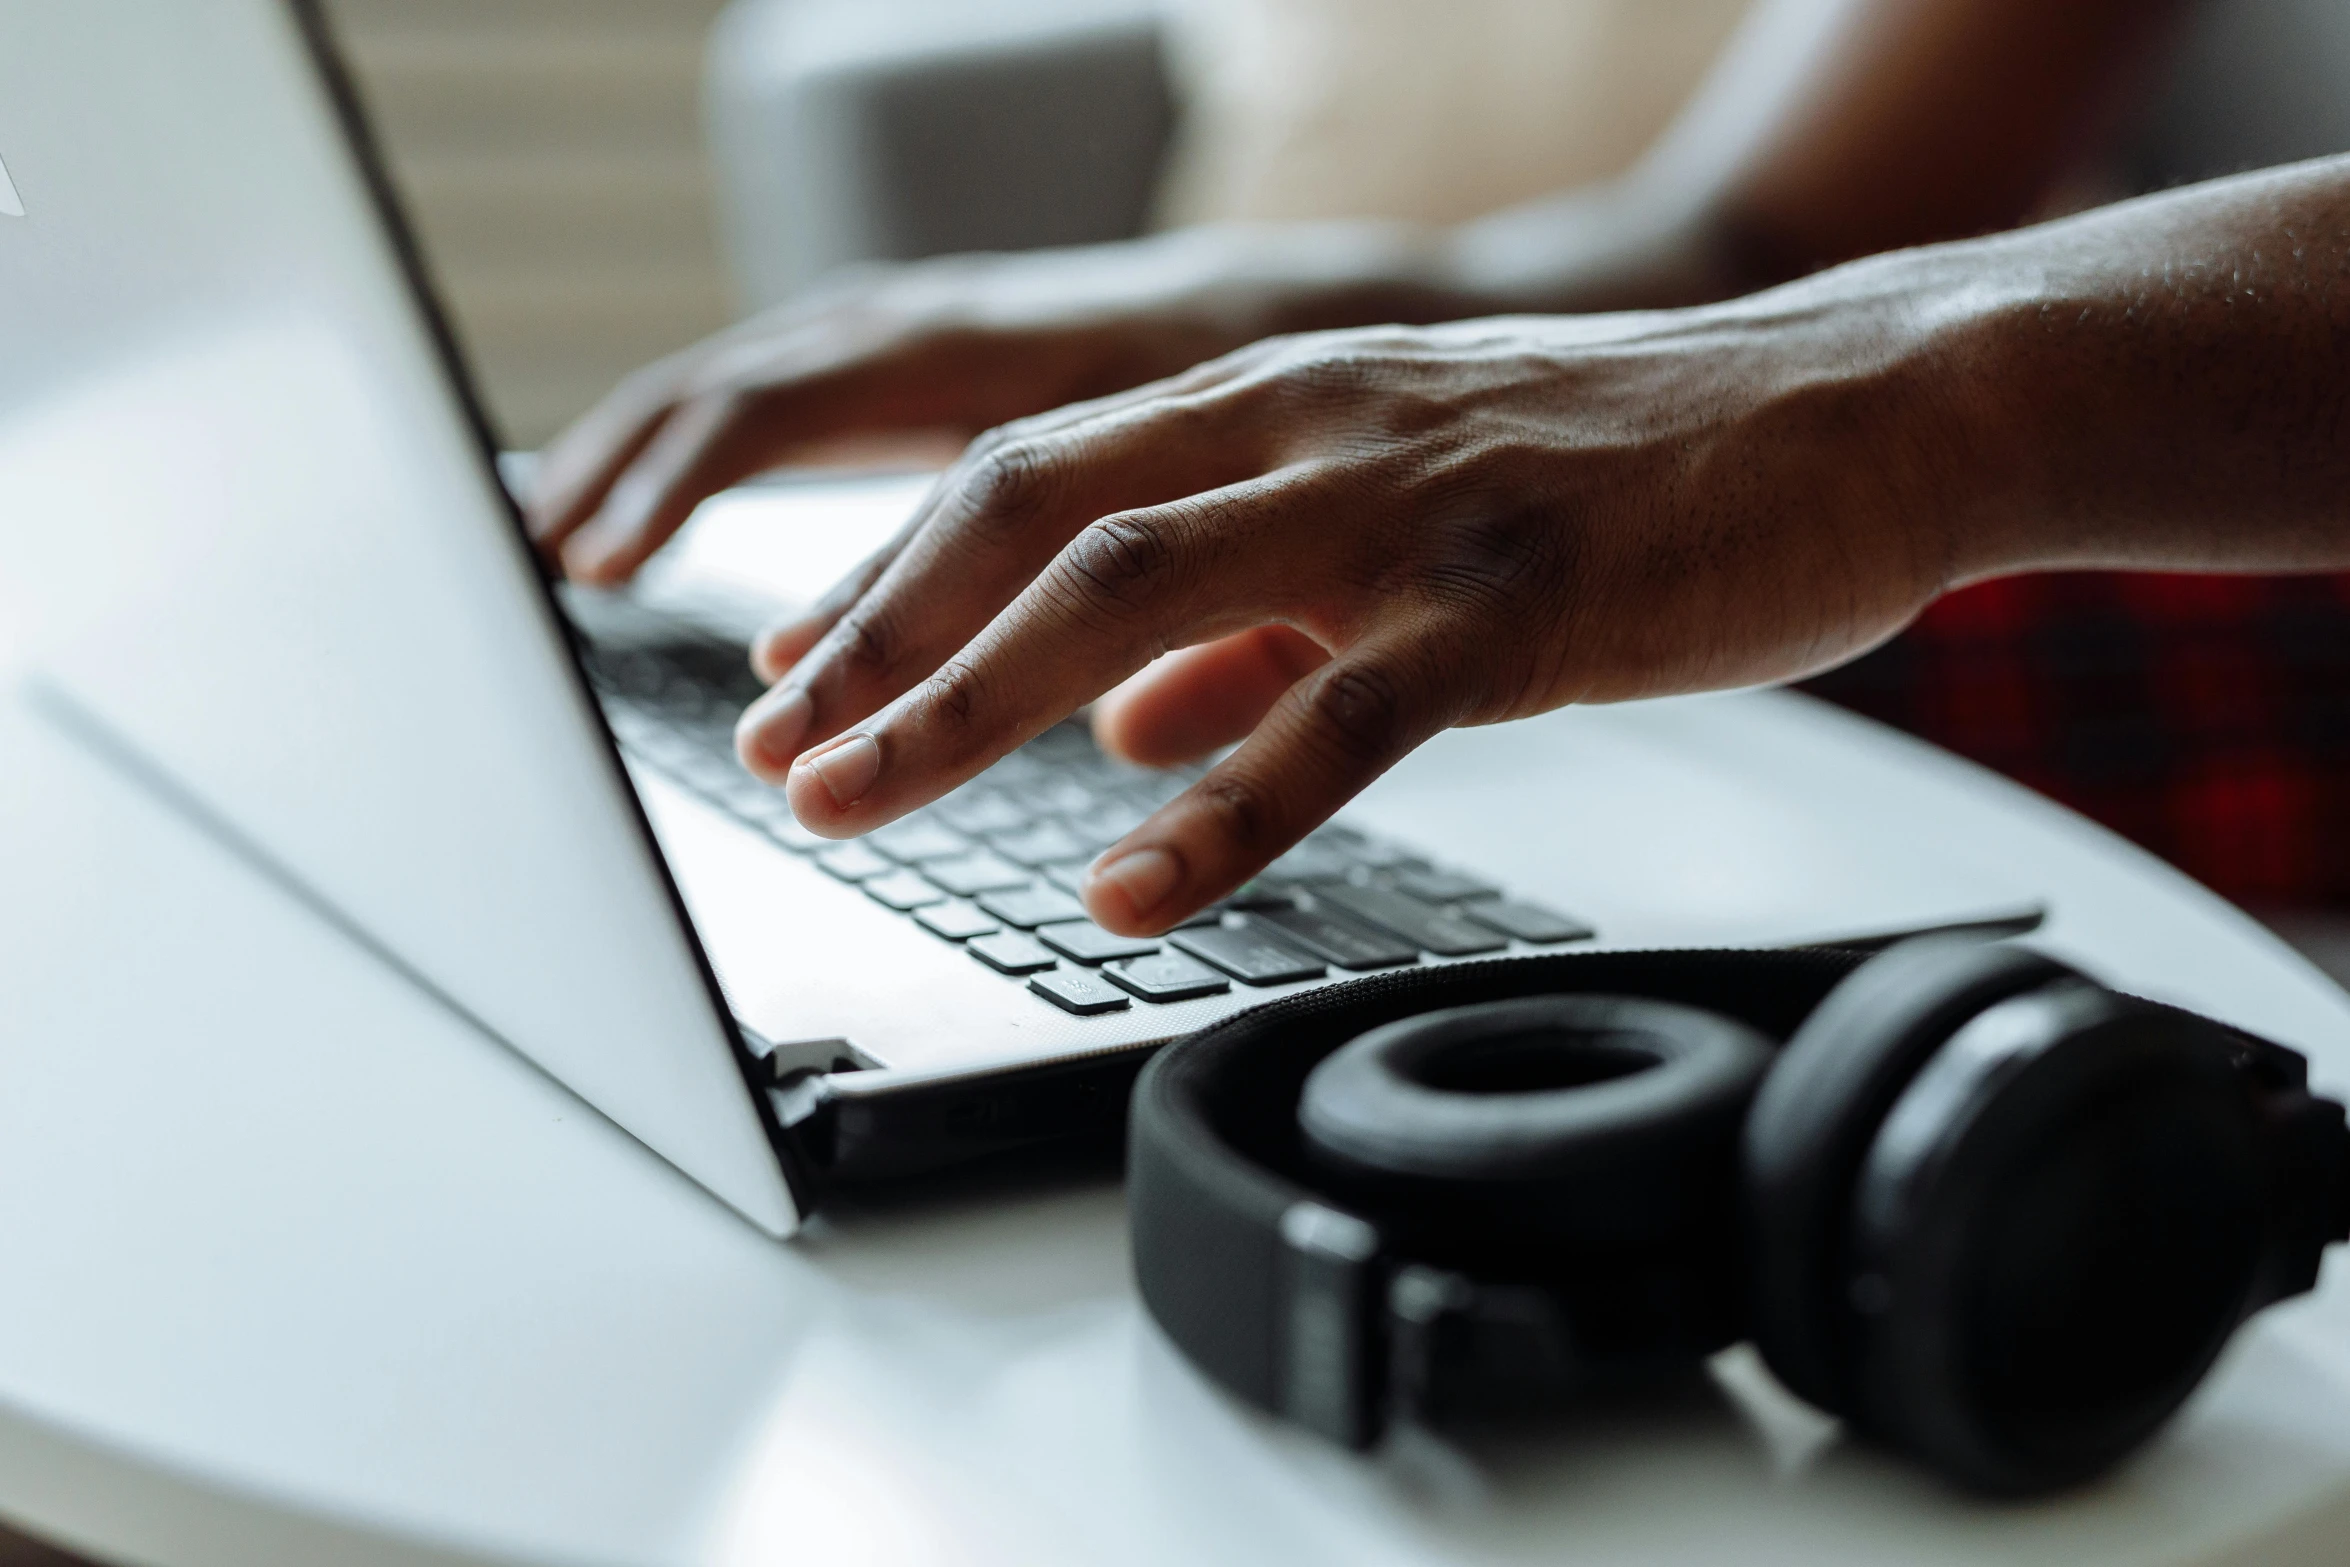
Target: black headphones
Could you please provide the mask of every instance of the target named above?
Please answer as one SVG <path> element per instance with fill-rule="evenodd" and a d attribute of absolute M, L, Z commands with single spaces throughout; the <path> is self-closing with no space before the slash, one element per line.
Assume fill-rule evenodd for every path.
<path fill-rule="evenodd" d="M 1137 1280 L 1148 1310 L 1195 1364 L 1244 1399 L 1356 1448 L 1373 1445 L 1391 1424 L 1555 1405 L 1581 1391 L 1681 1367 L 1747 1336 L 1787 1387 L 1871 1437 L 1980 1492 L 2026 1495 L 2088 1480 L 2144 1442 L 2192 1390 L 2238 1325 L 2265 1305 L 2312 1288 L 2325 1245 L 2350 1237 L 2350 1138 L 2341 1104 L 2309 1095 L 2300 1054 L 2188 1012 L 2122 995 L 2027 947 L 1935 936 L 1871 955 L 1842 949 L 1577 954 L 1403 971 L 1269 1003 L 1162 1051 L 1136 1083 L 1129 1135 L 1129 1199 Z"/>

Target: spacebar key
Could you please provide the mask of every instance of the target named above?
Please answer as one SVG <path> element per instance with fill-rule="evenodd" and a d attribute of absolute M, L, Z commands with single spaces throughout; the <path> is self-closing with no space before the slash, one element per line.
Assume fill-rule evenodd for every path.
<path fill-rule="evenodd" d="M 1340 968 L 1361 971 L 1418 962 L 1420 948 L 1333 911 L 1291 906 L 1253 912 L 1248 919 L 1275 926 L 1293 941 Z"/>
<path fill-rule="evenodd" d="M 1212 926 L 1175 930 L 1166 939 L 1172 945 L 1250 985 L 1264 986 L 1324 977 L 1325 966 L 1260 928 Z"/>
<path fill-rule="evenodd" d="M 1507 946 L 1506 939 L 1447 912 L 1389 889 L 1348 883 L 1317 884 L 1311 890 L 1314 897 L 1383 928 L 1439 956 L 1465 956 L 1501 950 Z"/>

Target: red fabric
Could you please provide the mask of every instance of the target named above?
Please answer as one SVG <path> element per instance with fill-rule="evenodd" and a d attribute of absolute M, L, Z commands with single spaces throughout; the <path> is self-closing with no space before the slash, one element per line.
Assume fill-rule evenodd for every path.
<path fill-rule="evenodd" d="M 1807 689 L 1999 770 L 2116 829 L 2232 899 L 2261 906 L 2350 907 L 2350 576 L 2274 578 L 2064 573 L 1987 583 L 1947 596 L 1885 648 L 1807 683 Z"/>

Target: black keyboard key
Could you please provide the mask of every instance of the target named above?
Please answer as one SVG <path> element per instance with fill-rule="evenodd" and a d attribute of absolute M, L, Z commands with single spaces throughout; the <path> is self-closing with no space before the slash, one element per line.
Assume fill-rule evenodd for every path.
<path fill-rule="evenodd" d="M 996 934 L 974 937 L 967 941 L 966 948 L 972 955 L 1001 972 L 1014 975 L 1029 974 L 1054 967 L 1057 961 L 1054 955 L 1029 936 L 1017 932 L 1005 931 Z"/>
<path fill-rule="evenodd" d="M 986 785 L 1001 790 L 1033 782 L 1046 776 L 1052 771 L 1052 763 L 1046 759 L 1046 748 L 1038 747 L 1036 742 L 1031 742 L 1031 747 L 1010 753 L 991 765 L 982 776 Z"/>
<path fill-rule="evenodd" d="M 1342 969 L 1363 971 L 1415 963 L 1420 956 L 1417 946 L 1329 910 L 1291 907 L 1262 911 L 1249 917 L 1274 926 L 1292 941 Z"/>
<path fill-rule="evenodd" d="M 1057 862 L 1040 868 L 1047 881 L 1073 894 L 1081 895 L 1085 872 L 1091 862 L 1087 860 Z M 1186 926 L 1211 925 L 1220 923 L 1223 912 L 1236 905 L 1227 900 L 1210 905 L 1179 922 Z M 1284 894 L 1279 901 L 1286 907 L 1290 900 Z"/>
<path fill-rule="evenodd" d="M 969 837 L 926 815 L 918 815 L 895 822 L 868 835 L 866 841 L 891 859 L 907 864 L 918 864 L 968 853 L 978 847 Z"/>
<path fill-rule="evenodd" d="M 776 818 L 794 820 L 787 802 L 779 792 L 755 803 L 730 802 L 729 807 L 736 815 L 763 827 L 769 821 Z"/>
<path fill-rule="evenodd" d="M 1169 936 L 1169 943 L 1250 985 L 1263 986 L 1321 977 L 1326 973 L 1323 964 L 1273 936 L 1265 926 L 1219 927 L 1179 930 Z"/>
<path fill-rule="evenodd" d="M 860 883 L 863 890 L 875 900 L 901 912 L 907 912 L 943 901 L 944 895 L 912 870 L 898 870 Z"/>
<path fill-rule="evenodd" d="M 796 854 L 810 854 L 822 849 L 833 841 L 822 838 L 800 824 L 787 810 L 781 814 L 762 817 L 757 824 L 759 829 L 784 848 Z"/>
<path fill-rule="evenodd" d="M 620 701 L 610 700 L 607 685 L 599 680 L 598 689 L 604 715 L 615 740 L 625 748 L 635 749 L 646 746 L 658 746 L 661 729 L 659 721 L 646 712 Z"/>
<path fill-rule="evenodd" d="M 1077 899 L 1061 889 L 1047 885 L 1032 885 L 1027 887 L 983 894 L 977 900 L 981 907 L 1008 925 L 1024 928 L 1083 918 L 1084 909 Z"/>
<path fill-rule="evenodd" d="M 1056 821 L 1044 821 L 1019 831 L 990 835 L 989 842 L 991 847 L 1006 858 L 1025 866 L 1040 867 L 1052 862 L 1084 858 L 1087 854 L 1087 846 Z"/>
<path fill-rule="evenodd" d="M 1429 866 L 1427 859 L 1407 847 L 1339 823 L 1329 823 L 1308 835 L 1304 844 L 1333 852 L 1353 865 L 1375 870 L 1426 870 Z"/>
<path fill-rule="evenodd" d="M 972 835 L 1015 830 L 1027 824 L 1030 815 L 998 790 L 983 787 L 968 794 L 957 792 L 930 808 L 938 817 L 956 830 Z"/>
<path fill-rule="evenodd" d="M 722 716 L 722 699 L 691 682 L 682 679 L 669 681 L 653 694 L 649 706 L 674 729 L 705 732 Z"/>
<path fill-rule="evenodd" d="M 1372 870 L 1402 871 L 1428 869 L 1429 861 L 1406 846 L 1382 839 L 1368 839 L 1345 850 L 1346 856 L 1356 864 Z"/>
<path fill-rule="evenodd" d="M 1500 888 L 1484 880 L 1453 871 L 1434 869 L 1404 869 L 1393 877 L 1396 888 L 1411 897 L 1430 903 L 1449 903 L 1499 896 Z"/>
<path fill-rule="evenodd" d="M 816 863 L 827 872 L 845 881 L 859 882 L 894 872 L 899 867 L 864 843 L 853 841 L 838 844 L 817 854 Z"/>
<path fill-rule="evenodd" d="M 1444 956 L 1467 956 L 1505 949 L 1505 939 L 1442 909 L 1435 908 L 1390 889 L 1346 883 L 1320 884 L 1312 889 L 1316 898 L 1383 928 L 1429 952 Z"/>
<path fill-rule="evenodd" d="M 1287 884 L 1274 885 L 1260 879 L 1245 883 L 1223 901 L 1228 907 L 1238 910 L 1248 910 L 1271 907 L 1291 907 L 1296 905 L 1295 889 Z"/>
<path fill-rule="evenodd" d="M 1180 794 L 1193 780 L 1190 775 L 1174 772 L 1151 772 L 1117 786 L 1114 792 L 1117 798 L 1143 810 L 1155 810 Z"/>
<path fill-rule="evenodd" d="M 1261 873 L 1259 880 L 1275 885 L 1343 880 L 1352 867 L 1348 859 L 1337 848 L 1302 842 L 1277 859 Z"/>
<path fill-rule="evenodd" d="M 1546 944 L 1589 939 L 1596 934 L 1593 927 L 1536 904 L 1507 900 L 1484 900 L 1464 906 L 1460 913 L 1478 924 L 1531 943 Z"/>
<path fill-rule="evenodd" d="M 1040 926 L 1036 933 L 1039 939 L 1056 950 L 1081 963 L 1096 964 L 1112 959 L 1141 956 L 1159 951 L 1160 943 L 1155 939 L 1124 936 L 1109 932 L 1086 918 Z"/>
<path fill-rule="evenodd" d="M 984 892 L 1004 890 L 1029 885 L 1033 873 L 983 849 L 971 854 L 925 864 L 922 873 L 943 889 L 958 896 L 971 896 Z"/>
<path fill-rule="evenodd" d="M 1188 956 L 1178 952 L 1161 952 L 1150 955 L 1118 960 L 1105 965 L 1101 972 L 1114 983 L 1147 1001 L 1167 1003 L 1226 993 L 1230 989 L 1227 979 Z"/>
<path fill-rule="evenodd" d="M 947 940 L 962 941 L 973 937 L 991 935 L 1001 929 L 1001 923 L 969 901 L 957 899 L 944 901 L 919 909 L 914 916 L 918 923 Z"/>
<path fill-rule="evenodd" d="M 726 809 L 739 815 L 756 819 L 778 809 L 789 811 L 788 803 L 781 792 L 752 778 L 730 759 L 690 770 L 690 775 L 699 789 Z"/>
<path fill-rule="evenodd" d="M 1131 1004 L 1127 995 L 1088 969 L 1064 967 L 1036 975 L 1029 980 L 1028 989 L 1067 1011 L 1082 1017 L 1125 1009 Z"/>
<path fill-rule="evenodd" d="M 718 802 L 735 815 L 761 824 L 772 816 L 791 817 L 790 807 L 782 790 L 768 787 L 742 773 L 738 764 L 728 763 L 728 769 L 735 777 L 722 779 L 714 775 L 702 776 L 700 769 L 678 770 L 690 778 L 696 791 Z"/>
<path fill-rule="evenodd" d="M 1061 769 L 1053 774 L 1010 791 L 1014 797 L 1036 814 L 1071 815 L 1086 812 L 1100 803 L 1093 790 Z"/>
<path fill-rule="evenodd" d="M 700 766 L 700 754 L 692 743 L 656 722 L 641 732 L 633 732 L 623 736 L 622 743 L 630 754 L 665 772 L 680 773 L 686 766 Z"/>
<path fill-rule="evenodd" d="M 1115 800 L 1105 802 L 1087 811 L 1070 817 L 1067 824 L 1074 835 L 1092 852 L 1106 847 L 1141 825 L 1149 813 Z"/>

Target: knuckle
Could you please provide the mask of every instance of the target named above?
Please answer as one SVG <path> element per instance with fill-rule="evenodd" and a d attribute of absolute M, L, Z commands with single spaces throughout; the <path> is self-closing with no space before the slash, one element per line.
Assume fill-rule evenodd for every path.
<path fill-rule="evenodd" d="M 846 610 L 838 621 L 831 636 L 836 649 L 833 662 L 853 676 L 886 676 L 898 663 L 904 643 L 895 615 L 886 607 L 866 600 Z"/>
<path fill-rule="evenodd" d="M 1311 335 L 1296 339 L 1278 361 L 1275 377 L 1279 390 L 1292 399 L 1312 403 L 1355 399 L 1368 394 L 1388 395 L 1396 386 L 1395 343 L 1387 333 L 1376 329 L 1360 329 Z"/>
<path fill-rule="evenodd" d="M 1419 566 L 1422 590 L 1452 605 L 1485 616 L 1537 608 L 1552 596 L 1551 590 L 1571 573 L 1567 532 L 1547 513 L 1519 505 L 1494 505 L 1481 496 L 1467 510 L 1434 530 L 1435 551 Z"/>
<path fill-rule="evenodd" d="M 1101 519 L 1084 528 L 1064 551 L 1057 576 L 1067 598 L 1095 612 L 1125 613 L 1140 608 L 1169 577 L 1178 551 L 1164 519 L 1124 514 Z"/>
<path fill-rule="evenodd" d="M 971 726 L 982 705 L 982 677 L 974 666 L 959 657 L 949 660 L 924 680 L 915 694 L 913 705 L 925 720 L 964 730 Z"/>
<path fill-rule="evenodd" d="M 1193 786 L 1197 806 L 1219 836 L 1243 856 L 1268 858 L 1280 847 L 1274 831 L 1278 815 L 1273 802 L 1256 782 L 1238 774 L 1215 773 Z"/>
<path fill-rule="evenodd" d="M 1323 401 L 1347 399 L 1363 391 L 1380 378 L 1369 356 L 1350 349 L 1332 348 L 1308 356 L 1292 368 L 1288 378 L 1293 390 L 1310 400 Z"/>
<path fill-rule="evenodd" d="M 1392 669 L 1359 660 L 1330 670 L 1306 695 L 1306 715 L 1309 730 L 1350 762 L 1359 764 L 1383 762 L 1406 748 L 1411 711 L 1405 682 Z"/>
<path fill-rule="evenodd" d="M 1035 515 L 1047 503 L 1058 465 L 1040 440 L 1013 437 L 995 440 L 976 453 L 959 486 L 962 515 L 984 528 L 1015 525 Z"/>
<path fill-rule="evenodd" d="M 1262 416 L 1269 420 L 1291 420 L 1322 415 L 1332 404 L 1345 401 L 1348 373 L 1340 359 L 1328 353 L 1290 353 L 1262 367 L 1234 390 L 1235 397 L 1258 406 Z"/>
<path fill-rule="evenodd" d="M 945 475 L 942 482 L 945 491 L 951 493 L 964 483 L 968 475 L 990 458 L 1013 438 L 1012 426 L 1000 425 L 977 432 L 966 444 L 956 463 Z"/>

